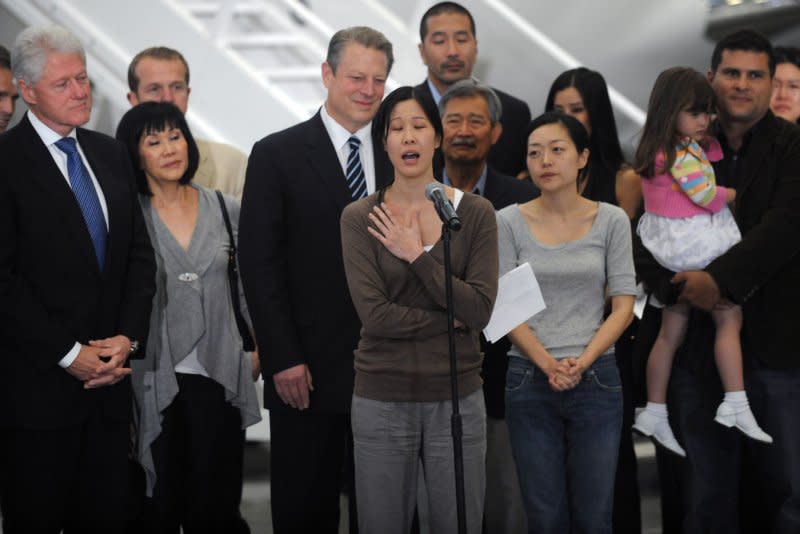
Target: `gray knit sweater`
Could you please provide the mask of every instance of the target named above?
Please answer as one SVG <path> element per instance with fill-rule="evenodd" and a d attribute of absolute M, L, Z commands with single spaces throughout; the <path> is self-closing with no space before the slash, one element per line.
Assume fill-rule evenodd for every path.
<path fill-rule="evenodd" d="M 498 212 L 500 273 L 503 274 L 526 262 L 530 263 L 541 289 L 547 308 L 530 319 L 527 323 L 547 351 L 556 359 L 580 356 L 603 322 L 606 291 L 608 296 L 636 295 L 630 222 L 623 210 L 610 204 L 600 202 L 595 220 L 587 234 L 577 240 L 552 246 L 540 244 L 532 235 L 518 205 L 509 206 Z M 526 358 L 515 345 L 508 353 L 514 357 Z M 605 354 L 614 353 L 613 343 Z"/>

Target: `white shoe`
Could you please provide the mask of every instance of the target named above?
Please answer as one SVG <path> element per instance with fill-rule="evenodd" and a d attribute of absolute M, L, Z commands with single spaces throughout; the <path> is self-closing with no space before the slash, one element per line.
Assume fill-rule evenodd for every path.
<path fill-rule="evenodd" d="M 749 438 L 766 443 L 773 443 L 772 437 L 762 430 L 757 423 L 748 404 L 738 410 L 730 403 L 723 401 L 719 406 L 716 413 L 715 421 L 729 428 L 734 426 Z"/>
<path fill-rule="evenodd" d="M 639 413 L 632 428 L 641 434 L 652 439 L 656 444 L 681 457 L 686 457 L 686 453 L 675 438 L 670 426 L 667 418 L 657 416 L 653 414 L 645 409 Z"/>

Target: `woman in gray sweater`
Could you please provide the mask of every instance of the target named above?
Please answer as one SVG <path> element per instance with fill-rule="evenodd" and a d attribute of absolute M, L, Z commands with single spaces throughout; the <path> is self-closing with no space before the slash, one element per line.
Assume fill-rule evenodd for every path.
<path fill-rule="evenodd" d="M 257 353 L 245 353 L 233 310 L 228 273 L 230 242 L 219 201 L 214 192 L 190 183 L 198 163 L 198 150 L 181 112 L 171 103 L 144 102 L 123 115 L 116 136 L 127 146 L 137 180 L 143 214 L 156 256 L 157 280 L 145 359 L 133 363 L 133 386 L 136 406 L 137 456 L 145 471 L 149 496 L 142 530 L 149 532 L 210 532 L 239 532 L 243 524 L 238 507 L 241 494 L 244 428 L 261 420 L 254 384 L 258 371 Z M 235 239 L 240 205 L 229 196 L 224 199 Z M 248 315 L 242 291 L 238 288 L 244 318 Z"/>
<path fill-rule="evenodd" d="M 457 531 L 453 450 L 450 428 L 451 401 L 443 247 L 440 241 L 441 223 L 432 203 L 425 198 L 425 186 L 434 180 L 431 160 L 443 134 L 433 99 L 407 86 L 393 91 L 382 104 L 373 123 L 374 142 L 384 146 L 395 169 L 394 181 L 388 187 L 346 207 L 341 220 L 344 265 L 353 302 L 363 325 L 355 359 L 355 387 L 351 413 L 354 443 L 356 489 L 360 533 L 409 533 L 416 501 L 418 467 L 421 460 L 429 499 L 431 532 L 443 533 Z M 485 407 L 481 389 L 479 333 L 489 319 L 497 289 L 497 231 L 493 206 L 481 197 L 446 188 L 463 225 L 451 238 L 459 400 L 463 424 L 463 451 L 468 532 L 480 532 L 484 497 Z"/>
<path fill-rule="evenodd" d="M 527 167 L 542 196 L 525 204 L 509 206 L 498 213 L 500 272 L 505 273 L 528 261 L 537 277 L 547 308 L 510 332 L 512 345 L 506 384 L 506 417 L 531 533 L 582 532 L 611 532 L 612 499 L 622 416 L 622 390 L 614 356 L 614 343 L 631 321 L 635 289 L 630 224 L 624 211 L 613 205 L 586 199 L 578 191 L 578 178 L 589 162 L 588 133 L 575 118 L 551 111 L 533 120 L 529 128 Z M 610 300 L 610 314 L 603 316 L 607 296 Z"/>

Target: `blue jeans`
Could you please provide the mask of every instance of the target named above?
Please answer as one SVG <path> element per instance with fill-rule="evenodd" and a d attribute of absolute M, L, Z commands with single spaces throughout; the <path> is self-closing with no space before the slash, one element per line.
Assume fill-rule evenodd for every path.
<path fill-rule="evenodd" d="M 621 382 L 613 354 L 599 358 L 584 374 L 580 383 L 573 389 L 563 392 L 553 391 L 548 384 L 546 375 L 529 361 L 514 357 L 510 358 L 506 382 L 506 417 L 528 521 L 529 532 L 544 533 L 611 533 L 614 483 L 619 446 L 623 406 Z"/>
<path fill-rule="evenodd" d="M 757 487 L 761 500 L 760 515 L 765 532 L 788 533 L 800 533 L 800 369 L 782 370 L 773 370 L 765 368 L 756 362 L 747 382 L 748 392 L 754 414 L 764 430 L 775 439 L 771 446 L 748 441 L 747 445 L 756 468 Z"/>

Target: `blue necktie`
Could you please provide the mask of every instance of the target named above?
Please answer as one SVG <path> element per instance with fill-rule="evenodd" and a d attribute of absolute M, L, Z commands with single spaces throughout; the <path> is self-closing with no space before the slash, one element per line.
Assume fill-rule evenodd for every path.
<path fill-rule="evenodd" d="M 359 154 L 359 150 L 361 142 L 356 136 L 351 136 L 348 141 L 350 152 L 347 162 L 347 170 L 346 175 L 348 187 L 351 193 L 353 200 L 357 200 L 366 196 L 367 190 L 365 175 Z"/>
<path fill-rule="evenodd" d="M 75 138 L 66 137 L 61 139 L 55 143 L 58 148 L 67 155 L 67 165 L 68 175 L 72 190 L 81 210 L 89 232 L 95 251 L 99 267 L 103 271 L 107 237 L 107 229 L 101 205 L 94 186 L 88 171 L 84 165 L 77 148 Z"/>

